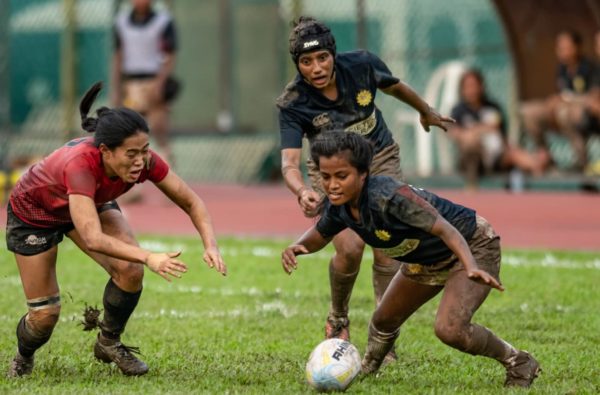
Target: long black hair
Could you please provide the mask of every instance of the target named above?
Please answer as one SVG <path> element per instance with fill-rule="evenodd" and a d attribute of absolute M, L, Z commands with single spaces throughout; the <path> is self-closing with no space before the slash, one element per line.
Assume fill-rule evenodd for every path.
<path fill-rule="evenodd" d="M 373 157 L 373 148 L 372 143 L 359 135 L 350 132 L 338 131 L 333 131 L 329 132 L 325 132 L 311 143 L 311 158 L 319 169 L 320 165 L 320 157 L 324 157 L 329 158 L 335 155 L 345 155 L 349 163 L 361 174 L 368 173 Z"/>
<path fill-rule="evenodd" d="M 102 143 L 111 150 L 121 145 L 125 139 L 139 132 L 149 133 L 149 128 L 147 123 L 139 113 L 127 108 L 117 108 L 111 109 L 107 107 L 100 107 L 96 112 L 97 118 L 87 117 L 90 109 L 102 88 L 102 82 L 97 82 L 90 87 L 82 99 L 79 106 L 82 128 L 88 132 L 95 133 L 94 140 L 95 147 L 99 147 Z"/>

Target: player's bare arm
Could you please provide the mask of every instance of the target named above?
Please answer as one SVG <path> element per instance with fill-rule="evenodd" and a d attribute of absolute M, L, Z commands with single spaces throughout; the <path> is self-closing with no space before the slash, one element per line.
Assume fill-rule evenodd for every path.
<path fill-rule="evenodd" d="M 488 285 L 501 291 L 505 288 L 492 276 L 484 270 L 479 269 L 465 239 L 456 228 L 449 223 L 439 214 L 431 230 L 431 234 L 438 236 L 459 259 L 464 267 L 468 277 L 472 280 L 482 284 Z"/>
<path fill-rule="evenodd" d="M 298 201 L 305 216 L 310 217 L 316 216 L 318 212 L 320 198 L 319 194 L 305 184 L 303 178 L 300 168 L 301 153 L 301 149 L 292 148 L 282 149 L 282 174 L 287 187 L 293 193 L 298 197 Z"/>
<path fill-rule="evenodd" d="M 289 274 L 297 268 L 298 261 L 295 256 L 317 252 L 327 245 L 331 240 L 323 237 L 317 230 L 315 226 L 313 226 L 300 237 L 296 242 L 285 249 L 282 254 L 282 265 L 284 270 Z"/>
<path fill-rule="evenodd" d="M 210 215 L 203 200 L 195 193 L 191 189 L 180 177 L 170 170 L 163 180 L 156 184 L 159 189 L 171 200 L 179 206 L 189 217 L 201 236 L 205 250 L 203 258 L 210 268 L 214 268 L 221 274 L 226 275 L 227 268 L 219 250 L 214 231 Z"/>
<path fill-rule="evenodd" d="M 432 108 L 408 85 L 402 82 L 398 82 L 382 90 L 383 92 L 396 98 L 404 102 L 412 107 L 420 113 L 420 121 L 423 127 L 426 131 L 430 131 L 430 126 L 437 126 L 447 132 L 447 127 L 444 123 L 453 123 L 456 121 L 449 117 L 441 116 L 436 110 Z"/>
<path fill-rule="evenodd" d="M 169 275 L 175 277 L 180 277 L 180 273 L 185 273 L 188 267 L 181 261 L 177 259 L 181 252 L 157 253 L 152 253 L 134 245 L 128 244 L 106 234 L 102 232 L 101 224 L 93 200 L 87 196 L 73 194 L 69 196 L 69 209 L 75 228 L 88 250 L 136 263 L 145 264 L 154 272 L 158 274 L 170 282 Z"/>

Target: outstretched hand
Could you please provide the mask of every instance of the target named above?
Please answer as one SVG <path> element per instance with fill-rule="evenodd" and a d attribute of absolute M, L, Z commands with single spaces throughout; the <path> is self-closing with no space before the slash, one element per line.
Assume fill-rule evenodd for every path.
<path fill-rule="evenodd" d="M 424 113 L 421 113 L 420 118 L 420 122 L 423 127 L 425 131 L 429 132 L 431 126 L 436 126 L 442 129 L 447 133 L 447 127 L 444 123 L 454 123 L 456 122 L 453 118 L 441 116 L 437 111 L 430 107 L 428 111 Z"/>
<path fill-rule="evenodd" d="M 187 265 L 176 258 L 181 254 L 181 251 L 177 252 L 159 253 L 150 253 L 147 257 L 145 262 L 149 269 L 162 277 L 167 281 L 171 281 L 169 275 L 176 278 L 180 278 L 182 273 L 187 272 Z"/>
<path fill-rule="evenodd" d="M 467 273 L 469 279 L 476 282 L 480 284 L 487 285 L 500 291 L 504 291 L 503 285 L 491 275 L 485 271 L 480 269 L 475 269 Z"/>
<path fill-rule="evenodd" d="M 227 268 L 219 250 L 217 247 L 211 247 L 206 249 L 204 253 L 203 258 L 210 268 L 214 268 L 225 277 L 227 273 Z"/>
<path fill-rule="evenodd" d="M 282 254 L 282 264 L 283 268 L 286 273 L 291 274 L 297 267 L 298 262 L 297 261 L 296 256 L 302 254 L 308 254 L 309 252 L 305 246 L 301 245 L 291 245 L 284 250 Z"/>

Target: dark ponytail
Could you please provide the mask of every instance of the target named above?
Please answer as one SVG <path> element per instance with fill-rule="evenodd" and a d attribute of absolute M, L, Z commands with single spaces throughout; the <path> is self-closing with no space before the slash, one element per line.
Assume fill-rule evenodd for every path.
<path fill-rule="evenodd" d="M 89 110 L 97 97 L 103 86 L 103 82 L 97 82 L 90 88 L 88 90 L 81 101 L 79 108 L 81 120 L 81 124 L 82 128 L 88 132 L 95 132 L 97 124 L 98 119 L 94 118 L 88 117 Z"/>
<path fill-rule="evenodd" d="M 107 107 L 101 107 L 96 112 L 97 118 L 87 117 L 92 106 L 103 86 L 100 80 L 90 87 L 82 99 L 79 108 L 82 128 L 88 132 L 95 133 L 94 143 L 98 147 L 102 144 L 106 145 L 109 149 L 113 149 L 121 145 L 125 139 L 139 132 L 149 133 L 149 129 L 146 122 L 140 114 L 130 109 L 124 108 L 119 108 L 111 109 Z"/>

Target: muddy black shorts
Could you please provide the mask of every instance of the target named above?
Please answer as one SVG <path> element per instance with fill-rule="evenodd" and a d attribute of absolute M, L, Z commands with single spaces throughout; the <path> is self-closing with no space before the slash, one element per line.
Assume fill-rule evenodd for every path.
<path fill-rule="evenodd" d="M 479 269 L 484 270 L 499 281 L 499 277 L 501 258 L 500 238 L 488 222 L 482 216 L 476 215 L 477 228 L 468 243 L 469 247 Z M 450 273 L 456 271 L 464 270 L 464 266 L 454 254 L 442 262 L 427 266 L 418 264 L 412 264 L 404 263 L 401 267 L 402 274 L 406 277 L 416 282 L 423 284 L 437 286 L 443 286 L 448 278 Z"/>
<path fill-rule="evenodd" d="M 74 229 L 74 225 L 71 223 L 51 228 L 36 227 L 23 221 L 15 215 L 9 202 L 7 205 L 7 217 L 6 242 L 8 250 L 14 253 L 26 256 L 32 256 L 42 253 L 59 244 L 63 239 L 64 235 Z M 116 201 L 110 201 L 97 208 L 98 213 L 113 209 L 121 210 Z"/>

